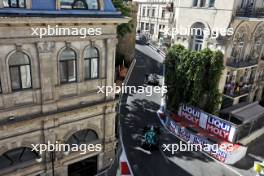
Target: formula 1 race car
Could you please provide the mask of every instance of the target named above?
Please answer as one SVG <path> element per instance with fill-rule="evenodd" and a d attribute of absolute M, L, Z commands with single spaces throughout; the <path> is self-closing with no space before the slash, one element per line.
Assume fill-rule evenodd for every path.
<path fill-rule="evenodd" d="M 142 148 L 150 151 L 154 150 L 158 150 L 159 148 L 159 142 L 160 128 L 158 127 L 156 127 L 152 125 L 153 126 L 148 126 L 144 128 L 143 133 L 144 133 L 143 138 L 143 140 L 141 146 Z"/>
<path fill-rule="evenodd" d="M 155 86 L 159 86 L 160 85 L 158 76 L 155 74 L 146 74 L 145 77 L 145 83 L 151 85 Z"/>

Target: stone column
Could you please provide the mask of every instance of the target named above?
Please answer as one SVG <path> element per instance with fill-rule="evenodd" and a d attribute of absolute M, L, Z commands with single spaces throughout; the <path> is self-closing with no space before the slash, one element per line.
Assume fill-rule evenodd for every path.
<path fill-rule="evenodd" d="M 219 90 L 222 94 L 224 92 L 224 88 L 226 83 L 227 78 L 227 74 L 228 70 L 226 69 L 224 69 L 221 76 L 219 83 Z"/>
<path fill-rule="evenodd" d="M 106 66 L 106 86 L 112 86 L 113 88 L 114 84 L 115 68 L 115 57 L 116 47 L 117 39 L 106 39 L 106 52 L 105 56 Z M 113 100 L 115 98 L 115 94 L 113 91 L 111 94 L 106 97 L 106 100 Z"/>
<path fill-rule="evenodd" d="M 104 0 L 99 0 L 99 7 L 102 12 L 104 9 Z"/>
<path fill-rule="evenodd" d="M 105 107 L 104 124 L 104 129 L 105 127 L 104 134 L 104 150 L 103 161 L 103 165 L 104 167 L 108 167 L 113 160 L 114 160 L 116 148 L 115 128 L 115 115 L 116 117 L 115 109 L 115 105 L 114 103 L 110 105 L 108 105 Z"/>
<path fill-rule="evenodd" d="M 61 9 L 60 2 L 60 0 L 56 0 L 56 9 L 59 10 Z"/>
<path fill-rule="evenodd" d="M 42 107 L 42 111 L 43 113 L 52 111 L 56 111 L 57 108 L 54 101 L 55 94 L 54 79 L 55 76 L 54 71 L 51 66 L 53 62 L 53 51 L 55 44 L 52 42 L 38 42 L 37 45 L 40 67 L 40 77 L 41 91 Z"/>
<path fill-rule="evenodd" d="M 31 9 L 32 7 L 32 0 L 26 0 L 26 9 Z"/>

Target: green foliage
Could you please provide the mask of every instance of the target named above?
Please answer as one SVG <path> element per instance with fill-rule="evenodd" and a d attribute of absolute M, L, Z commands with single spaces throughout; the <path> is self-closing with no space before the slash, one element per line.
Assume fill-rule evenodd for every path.
<path fill-rule="evenodd" d="M 121 12 L 123 16 L 128 16 L 126 17 L 130 16 L 130 12 L 131 10 L 129 6 L 127 5 L 125 5 L 123 0 L 112 0 L 113 3 L 116 8 Z M 117 30 L 118 37 L 122 37 L 127 33 L 131 33 L 134 26 L 131 20 L 129 23 L 126 23 L 118 25 Z"/>
<path fill-rule="evenodd" d="M 185 49 L 182 45 L 173 45 L 169 50 L 165 61 L 166 69 L 166 74 L 165 76 L 166 84 L 168 87 L 168 106 L 170 109 L 177 110 L 180 103 L 185 103 L 193 105 L 201 108 L 210 113 L 215 113 L 219 106 L 221 98 L 218 88 L 220 78 L 224 67 L 223 64 L 223 54 L 219 51 L 215 52 L 208 49 L 205 49 L 199 52 L 197 52 Z"/>
<path fill-rule="evenodd" d="M 116 57 L 115 66 L 117 67 L 124 64 L 125 67 L 128 68 L 129 68 L 129 67 L 131 63 L 126 59 L 125 60 L 125 56 L 119 52 L 118 53 L 118 49 L 116 53 Z"/>

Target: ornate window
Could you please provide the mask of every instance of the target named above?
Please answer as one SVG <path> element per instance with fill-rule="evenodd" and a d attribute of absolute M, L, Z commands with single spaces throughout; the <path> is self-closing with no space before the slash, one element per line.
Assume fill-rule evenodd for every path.
<path fill-rule="evenodd" d="M 264 41 L 264 26 L 259 26 L 254 35 L 254 37 L 253 42 L 254 42 L 252 46 L 251 53 L 252 58 L 258 60 L 261 55 L 262 49 L 263 49 Z"/>
<path fill-rule="evenodd" d="M 193 0 L 193 7 L 197 7 L 198 3 L 198 0 Z"/>
<path fill-rule="evenodd" d="M 59 61 L 60 80 L 60 83 L 64 84 L 65 83 L 76 82 L 77 79 L 76 74 L 76 54 L 72 49 L 68 48 L 64 50 L 63 50 L 60 56 Z"/>
<path fill-rule="evenodd" d="M 209 7 L 214 7 L 215 3 L 215 0 L 209 0 Z"/>
<path fill-rule="evenodd" d="M 205 0 L 200 0 L 200 2 L 199 6 L 201 7 L 205 7 Z"/>
<path fill-rule="evenodd" d="M 232 61 L 233 62 L 237 63 L 238 62 L 244 58 L 244 53 L 245 47 L 247 40 L 247 32 L 246 27 L 242 26 L 244 27 L 240 27 L 236 33 L 234 38 L 232 51 L 231 55 Z"/>
<path fill-rule="evenodd" d="M 202 48 L 203 43 L 204 39 L 204 33 L 203 31 L 205 27 L 204 24 L 203 24 L 199 22 L 195 23 L 191 28 L 192 39 L 191 42 L 191 49 L 195 51 L 200 51 Z"/>
<path fill-rule="evenodd" d="M 162 9 L 161 18 L 164 19 L 165 18 L 165 14 L 166 10 L 164 8 Z"/>
<path fill-rule="evenodd" d="M 71 136 L 69 138 L 66 142 L 66 144 L 71 144 L 69 145 L 76 144 L 78 145 L 83 144 L 88 144 L 97 140 L 98 140 L 98 135 L 93 130 L 85 129 L 87 130 L 82 130 L 75 133 Z"/>
<path fill-rule="evenodd" d="M 145 13 L 146 11 L 146 7 L 143 7 L 142 10 L 142 15 L 143 17 L 147 15 Z"/>
<path fill-rule="evenodd" d="M 10 167 L 14 167 L 14 169 L 18 169 L 21 165 L 21 167 L 25 167 L 25 165 L 30 165 L 34 163 L 39 156 L 36 152 L 31 151 L 31 148 L 22 147 L 20 148 L 19 148 L 8 151 L 7 152 L 0 156 L 0 170 L 6 169 Z"/>
<path fill-rule="evenodd" d="M 152 10 L 152 15 L 150 16 L 155 17 L 155 15 L 156 9 L 154 7 Z"/>
<path fill-rule="evenodd" d="M 153 36 L 154 32 L 155 24 L 152 24 L 151 22 L 150 27 L 150 34 L 152 34 Z"/>
<path fill-rule="evenodd" d="M 98 0 L 60 0 L 61 5 L 61 9 L 76 9 L 81 10 L 79 9 L 90 10 L 97 10 L 99 9 L 99 5 Z"/>
<path fill-rule="evenodd" d="M 4 7 L 9 8 L 26 8 L 26 0 L 3 0 L 3 3 Z"/>
<path fill-rule="evenodd" d="M 97 48 L 93 47 L 90 47 L 86 49 L 85 54 L 84 62 L 85 72 L 85 80 L 90 79 L 95 79 L 99 77 L 99 53 Z"/>
<path fill-rule="evenodd" d="M 10 75 L 11 83 L 11 87 L 13 91 L 28 89 L 32 88 L 31 77 L 31 67 L 30 60 L 28 56 L 22 52 L 15 52 L 15 53 L 11 55 L 8 61 Z"/>

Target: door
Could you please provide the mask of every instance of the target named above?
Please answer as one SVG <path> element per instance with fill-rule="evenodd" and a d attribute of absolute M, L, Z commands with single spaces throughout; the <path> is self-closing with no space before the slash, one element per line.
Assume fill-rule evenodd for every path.
<path fill-rule="evenodd" d="M 84 160 L 80 161 L 76 163 L 74 163 L 68 166 L 68 176 L 93 176 L 97 174 L 97 156 L 89 158 L 88 158 Z"/>

